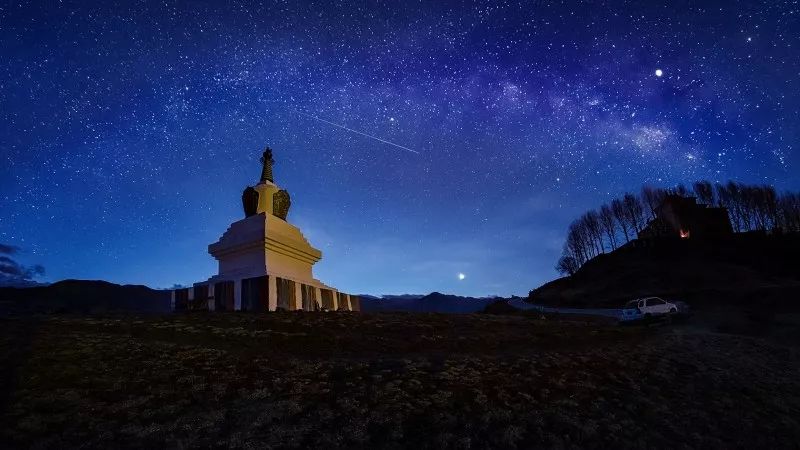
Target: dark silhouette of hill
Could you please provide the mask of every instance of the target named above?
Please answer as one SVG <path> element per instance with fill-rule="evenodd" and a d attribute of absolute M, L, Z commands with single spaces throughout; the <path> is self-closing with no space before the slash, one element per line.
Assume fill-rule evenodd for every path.
<path fill-rule="evenodd" d="M 508 299 L 498 299 L 489 304 L 483 309 L 482 313 L 503 315 L 506 314 L 513 314 L 521 312 L 521 310 L 509 304 Z"/>
<path fill-rule="evenodd" d="M 32 287 L 0 287 L 0 314 L 62 313 L 79 314 L 115 312 L 134 313 L 160 313 L 170 311 L 170 292 L 165 290 L 155 290 L 142 285 L 120 285 L 98 280 L 64 280 L 52 284 Z"/>
<path fill-rule="evenodd" d="M 366 312 L 399 311 L 449 313 L 472 313 L 481 311 L 489 304 L 497 300 L 495 297 L 485 298 L 465 297 L 434 292 L 424 296 L 414 295 L 406 295 L 377 297 L 366 295 L 361 295 L 361 311 Z"/>
<path fill-rule="evenodd" d="M 528 301 L 549 306 L 600 307 L 617 307 L 631 299 L 648 295 L 691 301 L 694 306 L 711 305 L 740 305 L 788 308 L 800 308 L 800 235 L 768 235 L 758 232 L 736 234 L 725 239 L 705 240 L 667 238 L 646 241 L 637 241 L 609 253 L 599 255 L 586 262 L 575 274 L 549 282 L 530 292 Z"/>

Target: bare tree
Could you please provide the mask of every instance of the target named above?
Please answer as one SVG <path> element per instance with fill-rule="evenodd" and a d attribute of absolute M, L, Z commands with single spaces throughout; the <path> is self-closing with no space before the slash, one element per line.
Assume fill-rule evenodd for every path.
<path fill-rule="evenodd" d="M 763 206 L 763 196 L 760 186 L 749 185 L 747 186 L 743 186 L 743 190 L 745 197 L 745 202 L 751 222 L 751 229 L 764 231 L 767 229 L 765 209 Z"/>
<path fill-rule="evenodd" d="M 580 267 L 580 265 L 574 256 L 567 254 L 563 254 L 556 265 L 556 269 L 560 274 L 569 276 L 573 275 L 577 272 Z"/>
<path fill-rule="evenodd" d="M 612 212 L 619 226 L 622 231 L 625 238 L 626 243 L 630 241 L 630 233 L 631 229 L 628 222 L 627 217 L 625 206 L 621 199 L 614 199 L 611 204 Z"/>
<path fill-rule="evenodd" d="M 800 232 L 800 193 L 794 193 L 786 192 L 778 197 L 777 203 L 779 226 L 784 232 Z"/>
<path fill-rule="evenodd" d="M 673 189 L 673 194 L 683 197 L 689 197 L 689 191 L 684 184 L 680 183 Z"/>
<path fill-rule="evenodd" d="M 731 224 L 735 232 L 745 232 L 755 230 L 768 231 L 777 227 L 780 220 L 779 214 L 778 196 L 773 187 L 765 185 L 747 185 L 730 181 L 723 185 L 715 184 L 716 198 L 716 204 L 727 209 L 731 220 Z"/>
<path fill-rule="evenodd" d="M 784 203 L 788 207 L 784 213 L 789 216 L 789 222 L 791 230 L 796 232 L 800 232 L 800 193 L 796 193 L 792 194 L 787 194 L 787 200 L 789 201 Z"/>
<path fill-rule="evenodd" d="M 643 204 L 647 209 L 650 214 L 651 219 L 656 219 L 656 210 L 661 204 L 667 193 L 664 189 L 647 186 L 642 186 L 641 199 Z"/>
<path fill-rule="evenodd" d="M 742 229 L 741 210 L 741 200 L 740 191 L 738 185 L 731 181 L 724 185 L 720 184 L 716 184 L 717 198 L 720 206 L 725 207 L 728 211 L 734 231 L 738 232 L 745 231 Z"/>
<path fill-rule="evenodd" d="M 732 196 L 727 185 L 717 183 L 715 186 L 717 206 L 726 208 L 733 228 L 735 232 L 741 231 L 738 217 L 738 213 L 734 208 Z"/>
<path fill-rule="evenodd" d="M 645 224 L 644 213 L 642 205 L 638 198 L 630 193 L 626 193 L 623 197 L 623 201 L 626 217 L 632 229 L 637 233 L 643 229 Z"/>
<path fill-rule="evenodd" d="M 589 251 L 587 247 L 582 224 L 580 220 L 575 220 L 570 225 L 566 244 L 570 251 L 571 255 L 577 259 L 581 265 L 590 258 Z"/>
<path fill-rule="evenodd" d="M 605 251 L 603 244 L 602 233 L 602 229 L 598 212 L 595 210 L 591 210 L 583 215 L 583 222 L 586 230 L 591 240 L 597 251 L 596 255 Z"/>
<path fill-rule="evenodd" d="M 777 226 L 777 194 L 773 186 L 763 185 L 757 188 L 756 214 L 758 218 L 759 228 L 765 231 L 774 230 Z"/>
<path fill-rule="evenodd" d="M 617 225 L 614 214 L 611 207 L 607 204 L 603 204 L 600 209 L 599 217 L 601 226 L 613 251 L 617 248 L 617 242 L 616 238 L 617 230 Z"/>
<path fill-rule="evenodd" d="M 694 183 L 693 188 L 694 193 L 697 198 L 699 202 L 710 206 L 715 204 L 714 186 L 708 181 L 705 180 Z"/>
<path fill-rule="evenodd" d="M 754 209 L 755 211 L 754 191 L 752 187 L 741 184 L 735 183 L 731 181 L 728 185 L 733 184 L 736 186 L 734 191 L 735 193 L 734 199 L 739 211 L 743 231 L 750 231 L 754 229 Z"/>
<path fill-rule="evenodd" d="M 784 232 L 791 232 L 793 227 L 791 210 L 792 208 L 792 201 L 790 193 L 784 193 L 777 197 L 776 207 L 777 205 L 777 228 Z"/>

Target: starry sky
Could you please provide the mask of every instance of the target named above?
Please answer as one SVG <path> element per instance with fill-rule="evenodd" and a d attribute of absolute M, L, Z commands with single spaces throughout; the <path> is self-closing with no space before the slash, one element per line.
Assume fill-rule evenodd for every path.
<path fill-rule="evenodd" d="M 586 210 L 647 183 L 660 187 L 702 179 L 774 184 L 779 190 L 800 189 L 800 5 L 797 1 L 497 2 L 212 2 L 143 1 L 17 2 L 0 4 L 0 243 L 20 248 L 15 256 L 23 263 L 44 265 L 43 282 L 80 277 L 163 287 L 203 280 L 216 273 L 216 263 L 206 251 L 232 221 L 242 218 L 241 189 L 258 181 L 260 153 L 267 144 L 275 151 L 275 181 L 293 195 L 289 218 L 325 256 L 315 267 L 316 277 L 346 292 L 371 294 L 444 292 L 466 295 L 521 295 L 553 277 L 568 223 Z"/>

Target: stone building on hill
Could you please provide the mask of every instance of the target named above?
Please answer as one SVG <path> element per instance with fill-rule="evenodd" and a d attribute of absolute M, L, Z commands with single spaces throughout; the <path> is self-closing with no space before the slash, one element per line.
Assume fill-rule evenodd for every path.
<path fill-rule="evenodd" d="M 703 239 L 729 236 L 733 233 L 727 209 L 719 207 L 712 207 L 702 204 L 698 204 L 695 197 L 685 197 L 669 193 L 655 210 L 656 218 L 650 221 L 638 235 L 638 239 L 647 239 L 659 237 L 675 237 L 685 239 Z"/>

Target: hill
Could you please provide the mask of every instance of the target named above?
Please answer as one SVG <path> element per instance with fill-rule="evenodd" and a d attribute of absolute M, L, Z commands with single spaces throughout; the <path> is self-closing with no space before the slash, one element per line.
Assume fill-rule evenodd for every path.
<path fill-rule="evenodd" d="M 98 280 L 64 280 L 52 284 L 32 287 L 0 287 L 0 314 L 61 313 L 77 314 L 119 312 L 130 313 L 158 313 L 170 311 L 170 291 L 155 290 L 142 285 L 120 285 Z"/>
<path fill-rule="evenodd" d="M 721 305 L 750 305 L 786 309 L 798 308 L 797 295 L 800 289 L 800 235 L 766 235 L 762 233 L 742 233 L 724 239 L 708 240 L 692 240 L 666 239 L 634 242 L 612 252 L 600 255 L 586 262 L 574 275 L 551 281 L 530 292 L 528 301 L 549 306 L 592 307 L 619 307 L 627 300 L 648 295 L 653 295 L 690 301 L 694 306 Z"/>
<path fill-rule="evenodd" d="M 366 312 L 382 312 L 389 311 L 455 313 L 472 313 L 481 311 L 488 305 L 498 299 L 494 297 L 482 298 L 455 296 L 434 292 L 424 296 L 408 295 L 376 297 L 367 295 L 361 295 L 361 311 Z"/>

